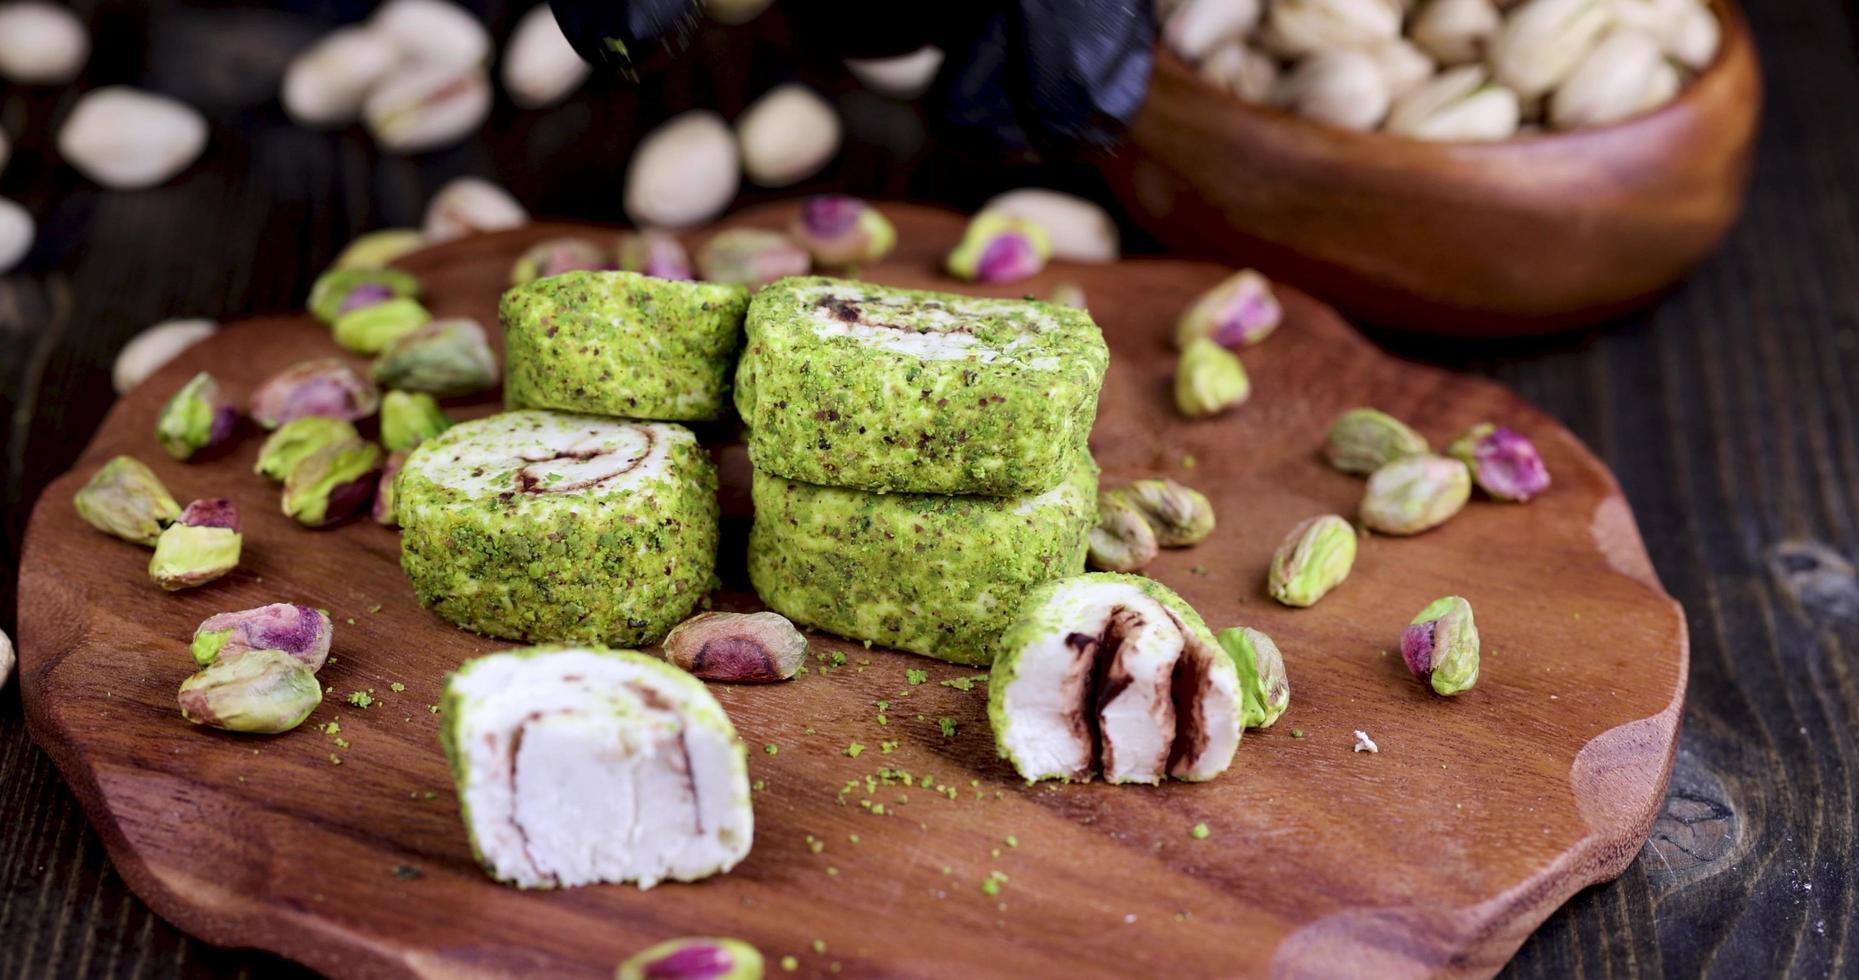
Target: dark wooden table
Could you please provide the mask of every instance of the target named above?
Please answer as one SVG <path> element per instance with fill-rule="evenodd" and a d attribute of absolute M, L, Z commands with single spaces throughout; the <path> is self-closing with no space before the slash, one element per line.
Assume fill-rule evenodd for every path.
<path fill-rule="evenodd" d="M 1859 463 L 1859 10 L 1839 0 L 1752 3 L 1771 88 L 1750 212 L 1719 255 L 1656 309 L 1578 337 L 1503 346 L 1382 337 L 1400 353 L 1499 378 L 1563 420 L 1613 466 L 1632 501 L 1661 577 L 1689 612 L 1694 672 L 1669 804 L 1639 858 L 1618 882 L 1587 890 L 1550 918 L 1509 967 L 1514 976 L 1835 976 L 1859 974 L 1854 882 L 1859 857 Z M 146 325 L 171 316 L 237 317 L 298 306 L 310 280 L 351 236 L 376 226 L 417 223 L 426 195 L 458 174 L 492 175 L 541 216 L 616 221 L 627 149 L 670 105 L 709 104 L 732 116 L 757 92 L 795 73 L 833 93 L 848 126 L 848 146 L 828 172 L 802 186 L 971 207 L 992 192 L 1030 180 L 1097 194 L 1088 172 L 1009 161 L 931 140 L 917 112 L 855 88 L 828 64 L 795 62 L 793 42 L 775 16 L 746 31 L 705 33 L 687 64 L 636 89 L 602 79 L 553 111 L 521 113 L 502 100 L 482 135 L 456 148 L 411 159 L 380 156 L 359 129 L 325 135 L 291 127 L 274 101 L 276 78 L 289 54 L 332 22 L 361 15 L 353 3 L 314 3 L 313 15 L 205 5 L 79 4 L 98 44 L 82 85 L 131 82 L 176 94 L 206 111 L 214 124 L 209 156 L 165 187 L 137 193 L 105 192 L 63 167 L 49 147 L 78 90 L 0 89 L 0 124 L 16 144 L 0 190 L 38 218 L 41 237 L 24 267 L 0 279 L 0 494 L 0 625 L 12 632 L 19 535 L 40 488 L 74 459 L 112 401 L 108 371 L 117 348 Z M 161 922 L 126 890 L 48 760 L 25 734 L 16 684 L 0 695 L 0 977 L 287 974 L 295 969 L 261 954 L 207 948 Z M 501 37 L 517 14 L 497 4 L 487 18 Z"/>

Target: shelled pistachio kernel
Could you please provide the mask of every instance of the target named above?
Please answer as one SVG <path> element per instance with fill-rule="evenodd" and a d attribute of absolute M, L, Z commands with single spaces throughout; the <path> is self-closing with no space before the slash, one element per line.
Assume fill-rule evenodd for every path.
<path fill-rule="evenodd" d="M 1442 524 L 1458 513 L 1469 499 L 1471 483 L 1469 469 L 1458 460 L 1429 454 L 1408 457 L 1389 463 L 1370 476 L 1361 505 L 1360 516 L 1365 526 L 1374 531 L 1394 535 L 1418 534 Z"/>
<path fill-rule="evenodd" d="M 188 460 L 197 453 L 223 445 L 231 438 L 237 425 L 238 411 L 223 394 L 216 380 L 208 372 L 199 372 L 167 401 L 158 416 L 156 430 L 158 441 L 168 454 L 177 460 Z"/>
<path fill-rule="evenodd" d="M 321 702 L 323 691 L 311 669 L 291 654 L 277 650 L 255 650 L 230 659 L 221 659 L 185 680 L 180 686 L 178 700 L 184 718 L 190 722 L 234 732 L 272 734 L 288 731 L 303 723 Z"/>
<path fill-rule="evenodd" d="M 1363 407 L 1349 410 L 1338 417 L 1329 430 L 1323 449 L 1325 457 L 1333 467 L 1344 472 L 1367 475 L 1396 460 L 1426 453 L 1430 450 L 1426 440 L 1403 422 L 1376 409 Z"/>
<path fill-rule="evenodd" d="M 1150 524 L 1160 545 L 1169 548 L 1193 546 L 1206 539 L 1216 527 L 1216 516 L 1210 500 L 1199 491 L 1170 479 L 1159 478 L 1134 481 L 1109 493 L 1124 497 L 1141 512 Z"/>
<path fill-rule="evenodd" d="M 377 354 L 398 338 L 413 331 L 432 320 L 431 314 L 416 300 L 410 297 L 400 297 L 357 308 L 341 315 L 333 324 L 333 336 L 339 346 L 357 353 L 370 355 Z"/>
<path fill-rule="evenodd" d="M 562 237 L 544 240 L 526 250 L 513 265 L 510 280 L 512 286 L 520 286 L 541 278 L 546 278 L 572 271 L 597 271 L 614 269 L 617 265 L 615 255 L 589 239 L 574 237 Z"/>
<path fill-rule="evenodd" d="M 1272 291 L 1270 282 L 1263 275 L 1248 269 L 1236 273 L 1201 295 L 1179 318 L 1174 329 L 1174 339 L 1177 347 L 1184 350 L 1195 340 L 1205 338 L 1231 350 L 1259 343 L 1277 329 L 1283 318 L 1283 310 Z"/>
<path fill-rule="evenodd" d="M 1483 423 L 1473 427 L 1448 445 L 1446 454 L 1467 464 L 1476 485 L 1495 500 L 1526 502 L 1547 489 L 1551 482 L 1549 473 L 1537 449 L 1529 439 L 1508 428 Z"/>
<path fill-rule="evenodd" d="M 1241 720 L 1246 728 L 1269 728 L 1288 708 L 1290 691 L 1283 655 L 1272 639 L 1261 631 L 1247 627 L 1236 627 L 1221 631 L 1216 638 L 1225 652 L 1233 659 L 1239 675 L 1239 686 L 1242 699 Z"/>
<path fill-rule="evenodd" d="M 674 627 L 662 643 L 667 661 L 702 679 L 733 683 L 772 683 L 793 678 L 804 663 L 809 643 L 791 621 L 777 613 L 764 611 L 759 613 L 703 612 Z"/>
<path fill-rule="evenodd" d="M 494 387 L 499 379 L 498 364 L 482 325 L 469 318 L 447 318 L 432 321 L 392 341 L 380 353 L 372 367 L 372 380 L 383 388 L 425 392 L 442 398 L 471 394 Z"/>
<path fill-rule="evenodd" d="M 335 523 L 359 511 L 368 501 L 377 486 L 382 454 L 378 446 L 360 439 L 323 448 L 300 461 L 287 477 L 282 496 L 282 511 L 306 526 L 319 527 Z"/>
<path fill-rule="evenodd" d="M 420 443 L 446 430 L 452 423 L 431 394 L 393 390 L 384 397 L 381 410 L 381 441 L 390 452 L 409 452 Z"/>
<path fill-rule="evenodd" d="M 966 229 L 963 238 L 946 259 L 946 270 L 959 278 L 977 282 L 1015 282 L 1042 272 L 1051 255 L 1050 237 L 1042 226 L 1026 220 L 997 213 L 984 213 L 974 217 Z"/>
<path fill-rule="evenodd" d="M 1215 415 L 1242 404 L 1249 398 L 1251 391 L 1249 379 L 1239 358 L 1223 347 L 1206 338 L 1199 338 L 1189 343 L 1182 353 L 1177 365 L 1174 386 L 1174 396 L 1177 409 L 1183 416 L 1194 418 Z"/>
<path fill-rule="evenodd" d="M 644 229 L 622 234 L 619 239 L 617 253 L 619 269 L 657 278 L 675 280 L 690 280 L 693 275 L 693 267 L 688 253 L 681 241 L 669 232 L 657 229 Z"/>
<path fill-rule="evenodd" d="M 618 968 L 615 980 L 761 980 L 764 974 L 763 957 L 754 946 L 737 939 L 722 937 L 689 937 L 661 942 L 627 959 Z"/>
<path fill-rule="evenodd" d="M 163 589 L 173 591 L 200 586 L 223 576 L 238 565 L 242 547 L 241 523 L 236 504 L 225 498 L 194 500 L 159 536 L 149 567 L 150 578 Z"/>
<path fill-rule="evenodd" d="M 343 316 L 361 309 L 401 298 L 418 298 L 421 284 L 413 274 L 394 269 L 373 267 L 337 267 L 324 272 L 312 285 L 307 307 L 323 323 L 333 325 Z"/>
<path fill-rule="evenodd" d="M 328 613 L 305 605 L 276 603 L 244 610 L 215 614 L 201 623 L 194 633 L 190 650 L 197 665 L 204 667 L 257 650 L 280 650 L 300 660 L 314 672 L 323 666 L 329 653 L 333 637 L 333 625 Z"/>
<path fill-rule="evenodd" d="M 353 422 L 375 414 L 381 398 L 377 387 L 342 359 L 330 357 L 299 362 L 267 379 L 251 396 L 250 414 L 263 428 L 272 429 L 295 419 L 311 416 L 333 417 Z"/>
<path fill-rule="evenodd" d="M 742 285 L 754 290 L 783 278 L 806 275 L 811 269 L 811 257 L 807 250 L 783 232 L 753 228 L 735 228 L 720 232 L 703 243 L 697 251 L 696 262 L 703 279 L 710 282 Z"/>
<path fill-rule="evenodd" d="M 330 269 L 372 269 L 385 267 L 389 263 L 422 247 L 425 243 L 421 231 L 411 228 L 385 228 L 366 233 L 352 240 L 337 256 Z"/>
<path fill-rule="evenodd" d="M 1136 572 L 1145 567 L 1158 556 L 1160 547 L 1155 530 L 1142 510 L 1132 501 L 1127 493 L 1100 492 L 1098 499 L 1098 513 L 1096 525 L 1089 531 L 1087 561 L 1090 567 L 1111 572 Z"/>
<path fill-rule="evenodd" d="M 1480 657 L 1480 639 L 1469 602 L 1460 596 L 1448 596 L 1435 601 L 1423 609 L 1403 632 L 1400 644 L 1404 661 L 1415 676 L 1428 682 L 1436 693 L 1448 696 L 1459 694 L 1474 687 L 1479 677 Z"/>
<path fill-rule="evenodd" d="M 298 462 L 320 449 L 333 444 L 359 439 L 359 433 L 353 424 L 346 420 L 324 416 L 308 416 L 285 423 L 270 434 L 260 448 L 253 472 L 277 482 L 283 482 Z"/>
<path fill-rule="evenodd" d="M 1357 550 L 1356 532 L 1346 519 L 1336 515 L 1324 515 L 1306 519 L 1293 528 L 1275 552 L 1268 573 L 1268 590 L 1274 599 L 1287 606 L 1309 607 L 1345 580 L 1351 571 Z"/>
<path fill-rule="evenodd" d="M 818 195 L 807 199 L 788 229 L 792 237 L 808 250 L 817 264 L 828 267 L 850 267 L 881 261 L 893 250 L 897 239 L 895 227 L 883 214 L 862 199 L 843 195 Z"/>
<path fill-rule="evenodd" d="M 80 517 L 99 530 L 132 543 L 154 547 L 164 527 L 181 515 L 181 507 L 151 470 L 133 457 L 117 456 L 100 468 L 74 496 L 73 503 Z"/>

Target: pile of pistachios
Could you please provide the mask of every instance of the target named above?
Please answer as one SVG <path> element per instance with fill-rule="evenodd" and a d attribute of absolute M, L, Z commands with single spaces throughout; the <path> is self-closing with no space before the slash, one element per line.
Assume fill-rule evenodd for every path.
<path fill-rule="evenodd" d="M 1716 57 L 1723 27 L 1705 0 L 1158 0 L 1165 42 L 1211 83 L 1251 102 L 1274 106 L 1335 127 L 1434 141 L 1492 141 L 1542 129 L 1567 130 L 1616 122 L 1664 105 Z"/>

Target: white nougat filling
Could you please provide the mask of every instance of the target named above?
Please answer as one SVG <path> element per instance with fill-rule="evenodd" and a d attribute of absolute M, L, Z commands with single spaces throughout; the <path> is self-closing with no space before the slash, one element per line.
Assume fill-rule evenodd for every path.
<path fill-rule="evenodd" d="M 636 881 L 643 889 L 665 879 L 690 880 L 730 868 L 747 854 L 752 838 L 752 817 L 742 751 L 725 716 L 700 683 L 662 664 L 637 664 L 610 654 L 568 650 L 529 655 L 501 655 L 472 662 L 454 678 L 456 743 L 465 760 L 461 796 L 480 855 L 496 877 L 525 886 L 569 886 L 605 881 Z"/>

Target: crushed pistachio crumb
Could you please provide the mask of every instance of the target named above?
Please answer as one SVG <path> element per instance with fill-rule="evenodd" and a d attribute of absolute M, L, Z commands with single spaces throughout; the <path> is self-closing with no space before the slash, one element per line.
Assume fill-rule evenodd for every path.
<path fill-rule="evenodd" d="M 812 950 L 817 954 L 824 954 L 827 950 L 827 945 L 822 939 L 814 939 L 811 944 Z"/>
<path fill-rule="evenodd" d="M 393 682 L 389 685 L 392 692 L 397 693 L 403 693 L 406 689 L 405 685 L 400 682 Z"/>
<path fill-rule="evenodd" d="M 334 735 L 342 731 L 341 727 L 337 721 L 332 720 L 320 727 L 324 734 L 329 735 Z"/>
<path fill-rule="evenodd" d="M 377 614 L 382 610 L 383 606 L 379 603 L 367 605 L 366 610 L 369 614 Z"/>
<path fill-rule="evenodd" d="M 331 753 L 327 756 L 332 765 L 342 765 L 342 759 L 334 753 Z"/>
<path fill-rule="evenodd" d="M 906 679 L 908 684 L 912 686 L 920 685 L 927 682 L 930 674 L 925 670 L 911 668 L 906 670 Z"/>
<path fill-rule="evenodd" d="M 859 844 L 860 842 L 859 834 L 853 833 L 848 835 L 849 842 L 853 844 Z"/>
<path fill-rule="evenodd" d="M 440 713 L 440 706 L 436 704 L 429 704 L 428 709 L 430 714 L 437 715 Z"/>
<path fill-rule="evenodd" d="M 1194 469 L 1198 464 L 1196 457 L 1192 455 L 1184 455 L 1181 460 L 1181 466 L 1186 469 Z"/>
<path fill-rule="evenodd" d="M 1305 731 L 1299 728 L 1295 728 L 1291 730 L 1291 736 L 1296 739 L 1301 739 L 1305 737 Z"/>
<path fill-rule="evenodd" d="M 848 657 L 842 651 L 832 651 L 830 655 L 830 660 L 834 666 L 844 666 L 848 661 Z"/>
<path fill-rule="evenodd" d="M 865 749 L 864 745 L 856 742 L 852 742 L 845 748 L 845 755 L 852 758 L 856 758 L 860 756 Z"/>
<path fill-rule="evenodd" d="M 806 837 L 806 845 L 811 853 L 818 854 L 823 852 L 826 846 L 824 841 L 809 834 Z"/>
<path fill-rule="evenodd" d="M 1208 838 L 1211 832 L 1207 824 L 1203 822 L 1194 825 L 1190 831 L 1190 836 L 1197 840 L 1203 840 Z"/>
<path fill-rule="evenodd" d="M 898 748 L 900 743 L 896 741 L 881 741 L 880 746 L 881 754 L 890 754 Z"/>
<path fill-rule="evenodd" d="M 772 756 L 778 754 L 779 750 L 779 746 L 775 743 L 771 742 L 764 745 L 763 750 L 766 754 Z"/>
<path fill-rule="evenodd" d="M 345 739 L 338 736 L 333 741 L 337 748 L 346 749 L 350 747 L 350 743 Z"/>
<path fill-rule="evenodd" d="M 954 719 L 949 717 L 939 717 L 937 722 L 943 736 L 948 739 L 955 736 L 957 729 L 957 725 Z"/>
<path fill-rule="evenodd" d="M 835 866 L 829 866 L 826 869 L 826 875 L 836 877 L 839 873 L 839 869 Z"/>
<path fill-rule="evenodd" d="M 880 803 L 875 803 L 871 808 L 871 812 L 875 815 L 884 815 L 886 811 L 884 805 Z"/>
<path fill-rule="evenodd" d="M 347 699 L 350 704 L 365 709 L 373 705 L 374 701 L 371 692 L 363 690 L 359 690 L 349 694 Z"/>
<path fill-rule="evenodd" d="M 765 781 L 761 779 L 757 779 L 752 784 L 752 791 L 760 792 L 765 789 Z"/>
<path fill-rule="evenodd" d="M 989 679 L 989 674 L 979 674 L 949 679 L 940 682 L 940 686 L 948 687 L 965 692 L 972 690 L 974 685 L 978 681 L 985 681 Z"/>
<path fill-rule="evenodd" d="M 793 972 L 797 970 L 799 965 L 798 959 L 792 955 L 786 955 L 781 958 L 780 965 L 783 970 L 789 972 Z"/>
<path fill-rule="evenodd" d="M 1011 848 L 1017 848 L 1018 844 L 1016 835 L 1009 835 L 1004 839 L 1007 846 Z"/>

